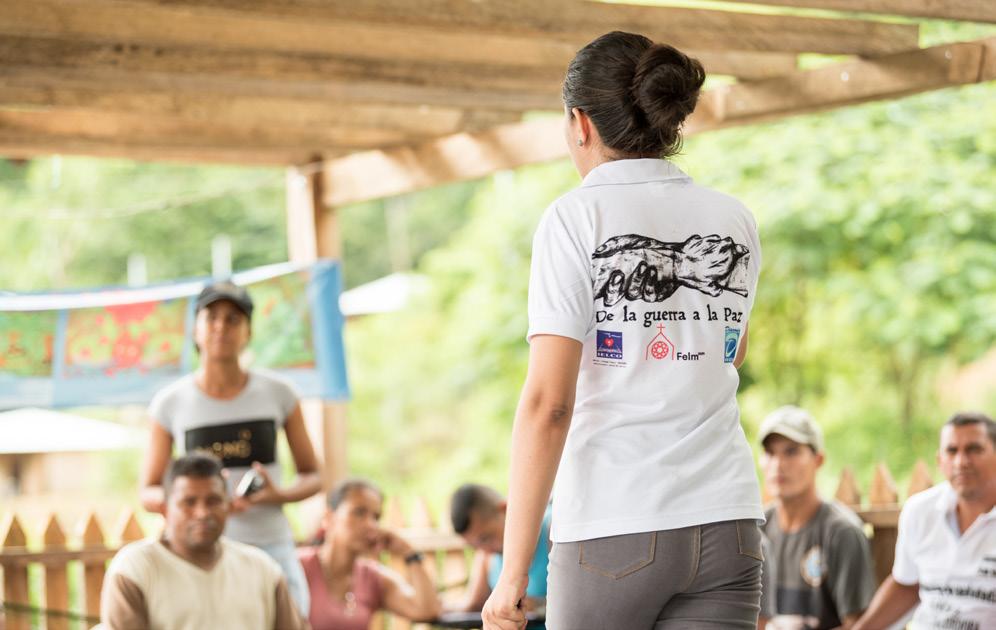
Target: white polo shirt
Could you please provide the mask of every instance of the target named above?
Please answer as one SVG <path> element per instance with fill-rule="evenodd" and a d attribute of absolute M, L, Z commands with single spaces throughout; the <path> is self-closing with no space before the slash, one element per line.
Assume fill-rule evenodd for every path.
<path fill-rule="evenodd" d="M 905 585 L 919 585 L 920 604 L 914 616 L 911 627 L 915 630 L 937 630 L 953 628 L 960 630 L 983 630 L 996 628 L 996 508 L 981 516 L 963 533 L 959 533 L 955 513 L 957 495 L 948 482 L 944 483 L 909 498 L 901 513 L 892 576 L 899 583 Z"/>
<path fill-rule="evenodd" d="M 552 541 L 566 542 L 739 519 L 763 519 L 752 453 L 740 424 L 736 396 L 739 378 L 733 363 L 755 296 L 761 255 L 755 220 L 747 208 L 731 197 L 700 186 L 666 159 L 638 159 L 607 162 L 592 170 L 579 187 L 556 200 L 546 211 L 535 234 L 529 292 L 529 337 L 545 334 L 574 338 L 584 345 L 573 418 L 557 477 L 553 498 Z"/>

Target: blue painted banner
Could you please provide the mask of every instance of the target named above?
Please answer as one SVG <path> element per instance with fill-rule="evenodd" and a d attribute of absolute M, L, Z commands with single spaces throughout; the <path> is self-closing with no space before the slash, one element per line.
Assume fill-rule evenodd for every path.
<path fill-rule="evenodd" d="M 56 407 L 146 403 L 158 389 L 197 367 L 197 356 L 192 343 L 195 298 L 208 279 L 202 278 L 139 288 L 105 288 L 86 291 L 44 294 L 0 294 L 0 409 L 29 406 Z M 232 281 L 247 287 L 255 303 L 251 341 L 244 358 L 250 366 L 270 369 L 294 382 L 302 396 L 344 401 L 349 396 L 342 331 L 344 320 L 337 303 L 341 289 L 340 265 L 324 259 L 311 265 L 277 264 L 233 274 Z"/>

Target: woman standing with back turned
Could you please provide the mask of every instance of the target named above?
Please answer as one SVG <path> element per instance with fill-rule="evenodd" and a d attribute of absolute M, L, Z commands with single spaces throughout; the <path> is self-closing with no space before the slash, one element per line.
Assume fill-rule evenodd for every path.
<path fill-rule="evenodd" d="M 553 630 L 756 628 L 760 592 L 761 542 L 757 521 L 763 518 L 752 455 L 739 421 L 736 393 L 747 343 L 747 321 L 753 303 L 761 261 L 755 219 L 738 200 L 699 186 L 667 159 L 681 148 L 680 126 L 694 108 L 705 77 L 702 66 L 675 49 L 635 34 L 610 32 L 580 50 L 569 66 L 563 88 L 566 139 L 583 184 L 554 202 L 545 213 L 535 235 L 529 293 L 529 366 L 514 425 L 503 573 L 484 610 L 485 629 L 521 628 L 524 619 L 518 607 L 544 509 L 555 479 L 546 626 Z"/>

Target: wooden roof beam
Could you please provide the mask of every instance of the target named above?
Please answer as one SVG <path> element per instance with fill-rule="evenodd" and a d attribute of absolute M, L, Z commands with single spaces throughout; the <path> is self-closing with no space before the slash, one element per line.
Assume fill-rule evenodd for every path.
<path fill-rule="evenodd" d="M 797 8 L 807 8 L 826 9 L 853 12 L 862 12 L 928 18 L 996 23 L 996 3 L 990 0 L 804 0 L 721 0 L 729 2 L 783 6 Z"/>
<path fill-rule="evenodd" d="M 888 98 L 895 98 L 916 93 L 987 80 L 987 59 L 996 45 L 996 37 L 984 40 L 949 44 L 874 59 L 856 60 L 791 74 L 784 77 L 717 88 L 708 96 L 705 110 L 688 123 L 691 129 L 708 129 L 757 122 L 788 115 L 795 115 Z"/>
<path fill-rule="evenodd" d="M 148 162 L 177 162 L 189 164 L 219 164 L 273 166 L 283 167 L 292 164 L 305 164 L 313 157 L 305 150 L 269 150 L 246 147 L 237 148 L 204 146 L 192 147 L 178 147 L 174 145 L 160 145 L 144 142 L 138 144 L 125 141 L 110 141 L 35 135 L 29 137 L 12 136 L 0 130 L 0 157 L 11 159 L 27 159 L 57 155 L 69 155 L 104 158 L 125 159 Z M 335 153 L 325 153 L 324 157 L 336 157 L 346 154 L 342 151 Z"/>
<path fill-rule="evenodd" d="M 12 75 L 9 71 L 0 84 L 0 109 L 23 109 L 48 112 L 89 111 L 143 115 L 201 122 L 217 121 L 225 124 L 252 127 L 264 124 L 280 127 L 302 126 L 376 129 L 403 134 L 410 139 L 446 135 L 463 131 L 472 131 L 517 121 L 521 117 L 520 113 L 445 107 L 343 103 L 272 96 L 259 96 L 191 91 L 160 91 L 125 81 L 115 84 L 96 84 L 76 76 L 62 76 L 48 73 L 24 71 Z"/>
<path fill-rule="evenodd" d="M 61 140 L 68 147 L 97 147 L 106 155 L 115 145 L 122 148 L 121 157 L 129 155 L 132 149 L 155 148 L 171 148 L 177 153 L 195 153 L 201 148 L 224 153 L 249 155 L 254 153 L 287 156 L 319 154 L 341 154 L 366 148 L 407 144 L 407 136 L 393 132 L 375 129 L 258 126 L 226 125 L 216 121 L 198 122 L 137 114 L 118 114 L 99 111 L 64 111 L 54 115 L 43 111 L 9 111 L 0 111 L 0 145 L 27 147 L 38 145 L 59 152 L 58 145 Z"/>
<path fill-rule="evenodd" d="M 158 85 L 160 90 L 178 89 L 216 91 L 264 96 L 321 99 L 340 102 L 463 107 L 521 111 L 532 109 L 560 109 L 559 87 L 562 77 L 562 69 L 521 69 L 495 63 L 489 66 L 378 61 L 309 54 L 294 54 L 252 50 L 216 50 L 86 41 L 66 41 L 51 37 L 23 37 L 0 34 L 0 70 L 5 74 L 52 73 L 77 80 L 86 79 L 96 86 L 115 81 L 125 84 Z"/>
<path fill-rule="evenodd" d="M 996 37 L 985 40 L 947 45 L 870 60 L 853 61 L 808 71 L 799 71 L 788 77 L 725 87 L 704 94 L 694 115 L 686 122 L 686 134 L 893 97 L 996 78 Z M 566 157 L 561 119 L 551 118 L 501 127 L 481 134 L 462 134 L 425 143 L 419 146 L 354 154 L 325 163 L 326 205 L 338 206 L 370 199 L 396 195 L 464 179 L 471 179 L 531 163 Z"/>
<path fill-rule="evenodd" d="M 908 24 L 618 4 L 572 0 L 484 0 L 469 2 L 462 0 L 374 0 L 317 3 L 298 0 L 91 0 L 72 2 L 54 0 L 5 0 L 0 17 L 0 31 L 10 34 L 218 48 L 323 53 L 398 61 L 488 63 L 500 58 L 515 66 L 561 66 L 577 49 L 604 32 L 615 29 L 635 31 L 688 50 L 795 52 L 874 55 L 915 48 L 918 42 L 918 26 Z"/>

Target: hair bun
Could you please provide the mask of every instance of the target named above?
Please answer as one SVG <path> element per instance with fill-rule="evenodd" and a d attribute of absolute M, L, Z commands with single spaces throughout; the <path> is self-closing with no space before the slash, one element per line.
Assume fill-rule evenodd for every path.
<path fill-rule="evenodd" d="M 656 129 L 667 129 L 680 125 L 695 108 L 700 90 L 705 78 L 705 72 L 700 62 L 665 44 L 656 44 L 643 51 L 637 62 L 631 88 L 631 93 L 636 104 L 644 113 L 650 126 Z"/>

